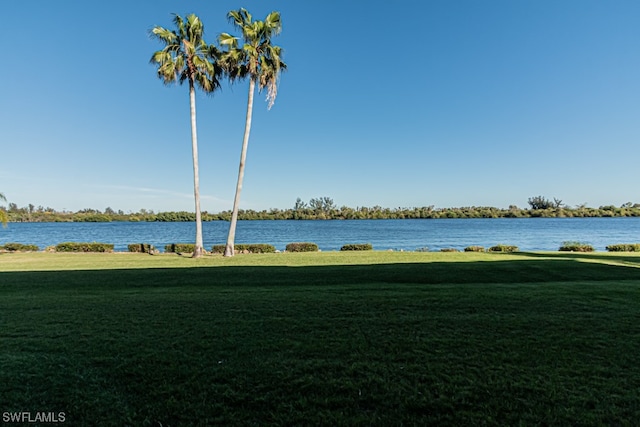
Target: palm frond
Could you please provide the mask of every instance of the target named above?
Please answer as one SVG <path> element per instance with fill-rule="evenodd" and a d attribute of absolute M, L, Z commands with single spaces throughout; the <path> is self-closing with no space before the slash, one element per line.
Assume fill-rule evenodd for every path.
<path fill-rule="evenodd" d="M 165 50 L 162 50 L 154 52 L 150 60 L 151 63 L 161 65 L 171 60 L 172 58 L 171 53 Z"/>
<path fill-rule="evenodd" d="M 191 33 L 195 33 L 200 32 L 200 34 L 202 34 L 203 26 L 202 22 L 197 15 L 193 14 L 191 14 L 187 16 L 187 24 L 188 22 L 187 28 L 189 28 Z"/>
<path fill-rule="evenodd" d="M 258 49 L 254 46 L 250 44 L 245 44 L 242 48 L 242 49 L 249 59 L 250 58 L 251 58 L 255 60 L 259 57 L 259 53 Z"/>
<path fill-rule="evenodd" d="M 282 29 L 281 17 L 279 12 L 273 11 L 266 17 L 264 22 L 266 27 L 270 29 L 275 36 L 280 33 Z"/>
<path fill-rule="evenodd" d="M 252 20 L 252 16 L 245 8 L 240 8 L 238 11 L 234 10 L 229 12 L 227 16 L 229 21 L 240 30 L 244 27 L 251 24 Z"/>
<path fill-rule="evenodd" d="M 230 49 L 234 49 L 238 47 L 238 38 L 227 33 L 223 33 L 219 35 L 218 40 L 221 46 Z"/>
<path fill-rule="evenodd" d="M 241 49 L 234 49 L 232 50 L 223 52 L 220 56 L 218 62 L 224 70 L 232 82 L 236 80 L 241 80 L 248 76 L 248 69 L 246 65 L 246 56 Z"/>
<path fill-rule="evenodd" d="M 169 45 L 173 44 L 177 42 L 178 38 L 176 33 L 167 29 L 163 27 L 153 27 L 149 33 L 151 37 L 158 40 L 165 45 Z"/>
<path fill-rule="evenodd" d="M 206 47 L 205 52 L 207 57 L 208 57 L 213 60 L 217 60 L 221 55 L 222 51 L 215 46 L 217 45 L 212 44 L 207 46 Z"/>
<path fill-rule="evenodd" d="M 215 68 L 213 64 L 206 58 L 198 56 L 194 56 L 192 60 L 193 65 L 196 70 L 196 74 L 208 74 L 213 75 L 215 72 Z"/>
<path fill-rule="evenodd" d="M 244 40 L 250 43 L 253 43 L 261 38 L 261 29 L 263 25 L 261 21 L 257 21 L 249 25 L 247 25 L 242 29 L 243 35 Z"/>
<path fill-rule="evenodd" d="M 199 44 L 202 40 L 204 30 L 202 22 L 195 14 L 190 14 L 187 18 L 187 38 L 195 45 Z"/>
<path fill-rule="evenodd" d="M 164 84 L 170 84 L 176 81 L 177 77 L 176 65 L 173 57 L 171 53 L 165 50 L 161 50 L 154 53 L 149 61 L 153 64 L 158 65 L 157 74 L 158 78 L 162 79 Z"/>
<path fill-rule="evenodd" d="M 157 75 L 166 85 L 177 81 L 181 84 L 187 81 L 198 86 L 205 92 L 211 92 L 220 87 L 219 79 L 225 70 L 218 62 L 219 52 L 214 45 L 210 46 L 203 40 L 204 28 L 203 23 L 197 15 L 191 14 L 184 19 L 180 15 L 174 14 L 173 19 L 176 29 L 172 31 L 162 27 L 155 27 L 151 32 L 153 36 L 165 45 L 163 49 L 154 53 L 150 62 L 158 66 Z"/>
<path fill-rule="evenodd" d="M 221 59 L 221 63 L 232 80 L 249 77 L 258 83 L 259 90 L 267 89 L 267 96 L 268 108 L 272 107 L 276 97 L 279 77 L 282 70 L 286 70 L 287 66 L 282 60 L 282 49 L 278 46 L 273 45 L 271 41 L 272 37 L 280 33 L 282 28 L 281 13 L 274 11 L 268 14 L 264 21 L 253 21 L 252 17 L 244 8 L 228 12 L 228 20 L 241 31 L 244 42 L 242 48 L 236 48 L 238 44 L 238 39 L 226 33 L 222 34 L 219 38 L 220 45 L 227 48 Z"/>
<path fill-rule="evenodd" d="M 188 37 L 186 33 L 186 31 L 183 18 L 180 15 L 174 14 L 174 18 L 173 21 L 178 31 L 177 34 L 180 39 L 184 39 Z"/>

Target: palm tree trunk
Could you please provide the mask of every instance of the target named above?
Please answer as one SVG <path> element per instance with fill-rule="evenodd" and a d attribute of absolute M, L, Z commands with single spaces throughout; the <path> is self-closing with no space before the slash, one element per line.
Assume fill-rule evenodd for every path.
<path fill-rule="evenodd" d="M 246 158 L 247 150 L 251 127 L 253 103 L 256 79 L 252 77 L 250 81 L 247 108 L 245 127 L 239 169 L 238 178 L 234 200 L 233 208 L 228 237 L 225 248 L 224 256 L 229 257 L 234 255 L 234 247 L 235 235 L 238 213 L 240 197 L 243 181 Z"/>
<path fill-rule="evenodd" d="M 190 110 L 191 122 L 192 144 L 193 163 L 194 175 L 194 192 L 196 216 L 196 239 L 194 251 L 192 256 L 195 258 L 203 256 L 203 244 L 202 223 L 200 205 L 199 182 L 198 153 L 197 137 L 196 118 L 195 89 L 192 81 L 190 83 Z"/>

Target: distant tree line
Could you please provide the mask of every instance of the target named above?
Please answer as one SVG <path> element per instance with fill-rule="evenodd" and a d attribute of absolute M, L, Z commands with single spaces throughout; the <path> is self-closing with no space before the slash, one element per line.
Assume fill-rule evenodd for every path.
<path fill-rule="evenodd" d="M 609 205 L 596 208 L 583 204 L 573 207 L 566 206 L 558 199 L 549 200 L 540 196 L 529 198 L 527 208 L 522 208 L 512 205 L 507 208 L 486 207 L 478 206 L 451 208 L 435 208 L 434 206 L 385 208 L 380 206 L 360 207 L 337 206 L 331 197 L 313 198 L 307 202 L 297 199 L 293 207 L 288 209 L 248 210 L 239 210 L 238 216 L 239 220 L 313 220 L 404 219 L 476 218 L 520 218 L 545 217 L 640 217 L 640 203 L 628 202 L 620 206 Z M 7 215 L 10 222 L 101 222 L 124 221 L 169 222 L 195 221 L 195 213 L 183 211 L 171 212 L 155 212 L 151 210 L 142 209 L 137 212 L 125 212 L 108 207 L 103 211 L 96 209 L 83 209 L 76 212 L 57 211 L 49 207 L 35 206 L 31 204 L 25 207 L 18 207 L 14 202 L 5 207 L 0 207 Z M 217 213 L 211 213 L 204 211 L 202 215 L 202 221 L 230 221 L 232 211 L 224 211 Z"/>

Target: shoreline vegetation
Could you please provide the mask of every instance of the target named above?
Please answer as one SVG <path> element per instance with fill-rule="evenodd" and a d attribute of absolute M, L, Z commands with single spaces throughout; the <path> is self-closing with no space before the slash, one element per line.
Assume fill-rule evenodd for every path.
<path fill-rule="evenodd" d="M 506 208 L 475 206 L 451 208 L 437 208 L 433 206 L 385 208 L 380 206 L 360 207 L 336 206 L 332 199 L 327 197 L 311 199 L 309 203 L 305 203 L 298 199 L 294 207 L 289 209 L 247 210 L 239 209 L 238 220 L 347 220 L 370 219 L 443 219 L 504 218 L 619 217 L 640 217 L 640 203 L 628 202 L 620 206 L 609 205 L 597 207 L 589 207 L 584 204 L 573 207 L 565 206 L 557 198 L 552 202 L 539 196 L 529 199 L 529 208 L 523 208 L 513 205 Z M 96 209 L 84 209 L 74 212 L 65 210 L 59 211 L 49 207 L 35 206 L 31 204 L 25 207 L 19 207 L 13 202 L 3 211 L 7 213 L 9 222 L 186 222 L 195 222 L 195 213 L 184 211 L 155 212 L 151 210 L 141 209 L 137 212 L 125 212 L 108 207 L 103 211 Z M 202 212 L 202 221 L 227 221 L 231 219 L 232 212 L 228 210 L 217 213 Z"/>
<path fill-rule="evenodd" d="M 161 253 L 159 249 L 148 243 L 139 243 L 127 244 L 127 251 L 115 251 L 113 243 L 87 242 L 65 242 L 43 248 L 45 253 L 144 253 L 152 255 L 157 255 Z M 430 251 L 426 248 L 418 248 L 412 251 L 400 249 L 399 252 L 432 252 L 455 253 L 463 252 L 468 253 L 529 253 L 529 251 L 521 252 L 518 246 L 512 245 L 497 244 L 487 248 L 475 245 L 467 246 L 463 249 L 453 248 L 442 248 L 438 251 Z M 252 244 L 235 244 L 238 253 L 249 254 L 281 253 L 274 245 L 263 243 L 256 243 Z M 574 241 L 566 241 L 555 251 L 540 251 L 544 252 L 565 252 L 588 253 L 596 252 L 595 248 L 590 244 Z M 36 245 L 10 242 L 0 246 L 0 254 L 9 253 L 26 253 L 39 252 L 41 248 Z M 303 252 L 318 253 L 322 252 L 316 243 L 310 242 L 293 242 L 286 245 L 284 252 L 289 253 Z M 193 254 L 195 250 L 195 245 L 186 243 L 172 243 L 164 246 L 164 254 L 177 254 L 181 256 L 187 254 Z M 640 243 L 619 243 L 607 245 L 605 249 L 609 252 L 640 252 Z M 373 245 L 369 243 L 343 244 L 338 252 L 351 252 L 374 251 Z M 226 245 L 216 244 L 208 251 L 203 248 L 203 254 L 215 255 L 224 253 Z M 393 249 L 376 250 L 378 252 L 397 252 Z"/>

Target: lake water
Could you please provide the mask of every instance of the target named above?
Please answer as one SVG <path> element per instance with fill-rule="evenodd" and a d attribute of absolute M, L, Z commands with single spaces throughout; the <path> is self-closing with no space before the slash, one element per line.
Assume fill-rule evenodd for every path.
<path fill-rule="evenodd" d="M 342 245 L 350 243 L 371 243 L 376 250 L 413 250 L 425 248 L 434 251 L 444 248 L 462 249 L 467 246 L 474 245 L 488 247 L 498 244 L 516 245 L 522 250 L 557 250 L 564 241 L 578 241 L 592 245 L 599 251 L 604 251 L 607 245 L 621 243 L 640 243 L 640 218 L 512 218 L 490 219 L 441 219 L 289 221 L 238 221 L 236 243 L 268 243 L 283 251 L 287 243 L 303 241 L 316 243 L 324 251 L 339 250 Z M 0 228 L 0 244 L 11 242 L 39 245 L 40 249 L 66 241 L 113 243 L 116 251 L 126 251 L 129 243 L 149 243 L 162 250 L 167 243 L 193 243 L 195 239 L 195 223 L 137 222 L 113 222 L 109 223 L 10 223 L 7 228 Z M 203 222 L 203 235 L 206 250 L 210 250 L 212 245 L 225 243 L 229 223 L 221 221 Z"/>

